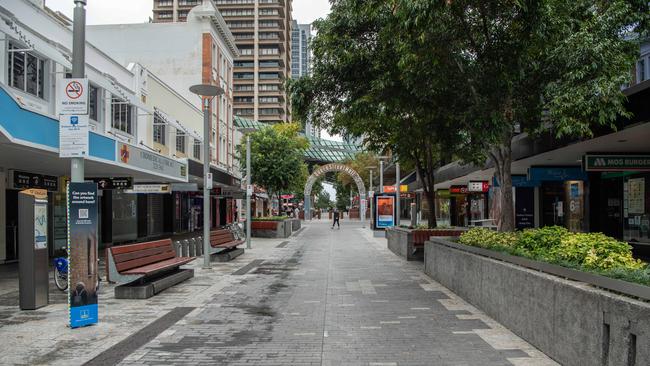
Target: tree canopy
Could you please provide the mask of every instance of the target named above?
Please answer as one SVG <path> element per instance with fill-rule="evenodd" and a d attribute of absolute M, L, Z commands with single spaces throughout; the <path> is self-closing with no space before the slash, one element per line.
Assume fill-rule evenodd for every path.
<path fill-rule="evenodd" d="M 432 211 L 436 169 L 453 158 L 483 164 L 489 158 L 501 187 L 499 229 L 507 231 L 514 229 L 513 199 L 511 185 L 512 137 L 519 132 L 538 133 L 545 131 L 555 136 L 590 136 L 594 125 L 612 125 L 618 116 L 626 114 L 621 86 L 629 80 L 631 68 L 638 53 L 637 34 L 646 34 L 649 14 L 647 1 L 637 0 L 594 1 L 590 0 L 498 0 L 490 2 L 475 0 L 434 1 L 428 0 L 340 0 L 332 2 L 332 12 L 328 17 L 315 23 L 318 33 L 312 43 L 314 58 L 311 77 L 302 78 L 290 86 L 295 115 L 304 117 L 309 116 L 333 133 L 344 133 L 363 138 L 370 148 L 380 152 L 391 152 L 401 161 L 415 166 Z M 435 226 L 435 215 L 431 214 L 430 226 Z"/>
<path fill-rule="evenodd" d="M 303 161 L 304 150 L 308 148 L 309 142 L 298 134 L 300 128 L 297 124 L 283 123 L 260 129 L 250 134 L 251 144 L 251 179 L 252 183 L 264 188 L 272 195 L 278 196 L 282 193 L 301 193 L 308 175 L 307 167 Z M 239 160 L 244 170 L 246 158 L 246 144 L 242 143 L 238 148 Z"/>

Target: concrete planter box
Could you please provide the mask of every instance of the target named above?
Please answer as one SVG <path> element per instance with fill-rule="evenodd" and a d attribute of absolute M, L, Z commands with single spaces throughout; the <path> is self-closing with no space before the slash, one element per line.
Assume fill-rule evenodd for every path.
<path fill-rule="evenodd" d="M 456 237 L 466 230 L 460 229 L 418 229 L 396 228 L 388 228 L 386 232 L 387 243 L 388 249 L 397 255 L 404 258 L 408 261 L 419 260 L 423 260 L 424 256 L 423 250 L 418 250 L 424 248 L 424 242 L 433 236 L 440 237 Z"/>
<path fill-rule="evenodd" d="M 251 221 L 251 231 L 252 237 L 267 238 L 287 238 L 291 236 L 292 232 L 292 225 L 291 220 L 284 220 L 280 221 Z"/>
<path fill-rule="evenodd" d="M 646 286 L 631 284 L 557 266 L 454 243 L 445 240 L 433 238 L 425 243 L 425 273 L 466 300 L 563 365 L 650 365 L 650 304 L 595 287 L 585 282 L 564 279 L 572 277 L 595 283 L 615 286 L 643 294 Z M 539 268 L 566 274 L 561 277 L 529 268 Z"/>
<path fill-rule="evenodd" d="M 291 219 L 286 221 L 291 222 L 292 232 L 294 232 L 298 231 L 301 227 L 301 220 L 299 219 Z"/>

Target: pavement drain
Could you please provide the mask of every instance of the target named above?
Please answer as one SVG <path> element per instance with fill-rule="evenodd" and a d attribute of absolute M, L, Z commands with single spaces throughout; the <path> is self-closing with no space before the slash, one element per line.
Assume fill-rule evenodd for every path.
<path fill-rule="evenodd" d="M 238 276 L 239 275 L 244 275 L 256 267 L 260 265 L 265 261 L 263 260 L 253 260 L 248 264 L 243 267 L 232 273 L 232 275 Z"/>
<path fill-rule="evenodd" d="M 289 241 L 285 241 L 281 242 L 278 246 L 277 244 L 276 248 L 285 248 L 289 243 Z"/>

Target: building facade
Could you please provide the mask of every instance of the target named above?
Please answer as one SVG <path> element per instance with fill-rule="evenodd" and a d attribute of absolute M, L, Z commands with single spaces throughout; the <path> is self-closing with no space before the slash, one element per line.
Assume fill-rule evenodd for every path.
<path fill-rule="evenodd" d="M 309 49 L 312 37 L 311 30 L 311 24 L 299 24 L 295 19 L 292 23 L 292 37 L 291 60 L 292 64 L 291 69 L 291 74 L 293 79 L 297 79 L 303 76 L 309 75 L 311 66 L 311 55 Z"/>
<path fill-rule="evenodd" d="M 48 190 L 47 244 L 50 254 L 59 253 L 66 246 L 67 230 L 65 188 L 70 174 L 70 161 L 59 157 L 59 102 L 71 70 L 72 36 L 70 20 L 49 10 L 41 3 L 21 0 L 0 4 L 0 142 L 0 263 L 18 259 L 20 244 L 17 233 L 21 224 L 16 201 L 20 190 L 35 188 Z M 122 65 L 93 44 L 86 42 L 86 76 L 88 80 L 89 153 L 85 160 L 85 179 L 99 181 L 99 214 L 98 237 L 108 244 L 170 234 L 174 231 L 164 213 L 173 206 L 168 194 L 137 194 L 139 186 L 160 187 L 160 193 L 167 192 L 174 183 L 184 185 L 190 182 L 188 158 L 153 148 L 150 142 L 155 111 L 160 105 L 152 104 L 147 70 L 139 64 Z"/>
<path fill-rule="evenodd" d="M 291 18 L 292 4 L 291 0 L 205 0 L 204 6 L 208 3 L 216 5 L 233 35 L 239 52 L 234 65 L 234 114 L 240 116 L 265 122 L 275 123 L 290 120 L 290 108 L 284 84 L 291 71 Z M 154 9 L 153 22 L 158 23 L 183 22 L 188 18 L 190 9 L 203 1 L 179 0 L 154 0 Z"/>

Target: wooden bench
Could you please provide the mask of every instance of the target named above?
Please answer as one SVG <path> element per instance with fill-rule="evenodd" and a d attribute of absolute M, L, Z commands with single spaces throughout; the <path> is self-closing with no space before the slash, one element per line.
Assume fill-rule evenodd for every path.
<path fill-rule="evenodd" d="M 210 236 L 210 255 L 217 254 L 216 259 L 222 262 L 231 260 L 244 253 L 244 250 L 237 247 L 245 242 L 244 240 L 237 239 L 231 230 L 225 228 L 211 231 Z"/>
<path fill-rule="evenodd" d="M 194 276 L 192 269 L 180 269 L 179 267 L 196 259 L 195 257 L 177 257 L 170 238 L 156 241 L 107 248 L 107 277 L 108 281 L 124 284 L 116 287 L 115 292 L 116 298 L 148 298 L 161 291 Z"/>

